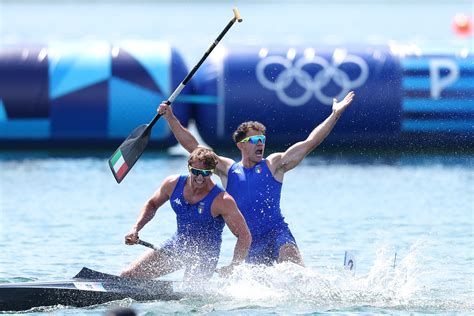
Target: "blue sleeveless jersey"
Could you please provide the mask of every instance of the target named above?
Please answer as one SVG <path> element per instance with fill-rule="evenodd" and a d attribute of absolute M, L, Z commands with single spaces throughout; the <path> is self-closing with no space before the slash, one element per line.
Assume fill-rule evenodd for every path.
<path fill-rule="evenodd" d="M 177 231 L 172 239 L 173 244 L 177 245 L 182 251 L 211 256 L 218 258 L 222 239 L 222 234 L 225 223 L 222 216 L 213 217 L 211 213 L 211 205 L 217 195 L 224 190 L 217 185 L 200 201 L 194 204 L 188 204 L 184 197 L 183 192 L 188 175 L 181 175 L 171 196 L 170 201 L 172 208 L 176 214 L 177 222 Z"/>
<path fill-rule="evenodd" d="M 268 234 L 273 230 L 289 227 L 285 222 L 280 209 L 280 202 L 282 183 L 278 182 L 273 176 L 266 163 L 265 158 L 252 168 L 245 168 L 241 163 L 234 163 L 229 170 L 226 191 L 232 195 L 245 219 L 253 238 L 254 242 Z"/>

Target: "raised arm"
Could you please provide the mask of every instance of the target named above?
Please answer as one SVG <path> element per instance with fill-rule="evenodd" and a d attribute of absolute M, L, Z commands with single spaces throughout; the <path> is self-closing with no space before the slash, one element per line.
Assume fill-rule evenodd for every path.
<path fill-rule="evenodd" d="M 158 113 L 164 116 L 168 123 L 172 132 L 180 144 L 190 153 L 194 150 L 200 145 L 197 140 L 188 129 L 185 128 L 179 121 L 174 114 L 171 106 L 165 103 L 161 103 L 158 109 Z M 222 156 L 218 156 L 219 162 L 216 168 L 216 173 L 221 179 L 223 185 L 226 186 L 227 180 L 227 172 L 234 162 L 233 160 Z"/>
<path fill-rule="evenodd" d="M 125 238 L 125 243 L 131 245 L 138 243 L 138 232 L 153 218 L 156 213 L 157 209 L 163 205 L 167 201 L 168 201 L 174 188 L 176 185 L 178 178 L 177 176 L 168 176 L 164 181 L 161 186 L 157 190 L 144 205 L 141 210 L 134 225 L 126 235 Z"/>
<path fill-rule="evenodd" d="M 217 216 L 221 215 L 232 233 L 238 238 L 234 249 L 234 253 L 232 261 L 229 265 L 220 268 L 216 271 L 222 276 L 225 276 L 232 272 L 232 269 L 237 265 L 243 262 L 247 256 L 250 245 L 251 245 L 252 239 L 250 232 L 244 218 L 238 208 L 234 199 L 226 192 L 222 192 L 214 201 L 212 207 L 212 212 L 213 216 Z"/>
<path fill-rule="evenodd" d="M 296 143 L 282 153 L 277 153 L 270 155 L 267 159 L 271 170 L 274 176 L 279 180 L 283 180 L 283 174 L 297 166 L 308 154 L 321 144 L 323 140 L 327 137 L 334 127 L 337 121 L 342 114 L 352 101 L 355 93 L 351 90 L 340 103 L 334 98 L 332 109 L 332 112 L 329 117 L 315 128 L 309 135 L 306 140 Z"/>
<path fill-rule="evenodd" d="M 190 131 L 184 127 L 182 125 L 176 117 L 173 112 L 171 106 L 165 103 L 161 103 L 158 109 L 158 113 L 165 117 L 168 123 L 171 130 L 178 141 L 186 150 L 190 153 L 197 148 L 199 144 L 196 138 L 192 135 Z"/>

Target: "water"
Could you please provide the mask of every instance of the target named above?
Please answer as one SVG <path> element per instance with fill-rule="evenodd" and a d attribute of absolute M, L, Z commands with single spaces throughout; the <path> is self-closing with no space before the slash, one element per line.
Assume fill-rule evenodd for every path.
<path fill-rule="evenodd" d="M 474 176 L 471 156 L 413 156 L 400 154 L 393 156 L 312 155 L 285 177 L 283 190 L 282 209 L 299 245 L 307 267 L 301 268 L 287 263 L 270 268 L 243 267 L 228 281 L 214 276 L 203 297 L 191 297 L 177 302 L 153 302 L 141 303 L 125 300 L 114 304 L 131 307 L 141 314 L 152 315 L 171 313 L 221 314 L 228 315 L 240 314 L 321 313 L 468 313 L 474 311 L 473 293 L 474 259 L 473 216 Z M 123 245 L 123 237 L 134 222 L 142 205 L 167 175 L 186 172 L 186 158 L 148 151 L 135 166 L 121 185 L 116 184 L 107 165 L 107 153 L 97 153 L 80 157 L 27 153 L 3 153 L 0 160 L 1 186 L 0 282 L 68 279 L 85 266 L 104 272 L 117 274 L 136 257 L 144 251 L 144 247 Z M 159 245 L 175 231 L 175 221 L 171 208 L 167 203 L 141 232 L 143 239 Z M 113 303 L 84 309 L 59 307 L 34 309 L 33 314 L 49 313 L 78 315 L 103 313 Z M 223 249 L 219 266 L 231 261 L 235 239 L 226 228 L 224 235 Z M 344 250 L 352 250 L 357 259 L 357 272 L 353 276 L 342 268 Z M 179 272 L 166 277 L 173 280 L 180 280 Z M 393 269 L 395 251 L 398 255 Z"/>

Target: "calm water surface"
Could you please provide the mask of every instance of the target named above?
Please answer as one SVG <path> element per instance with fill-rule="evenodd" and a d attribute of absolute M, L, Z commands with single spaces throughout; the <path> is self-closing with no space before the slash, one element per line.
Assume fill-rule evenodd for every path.
<path fill-rule="evenodd" d="M 139 303 L 126 300 L 114 304 L 132 307 L 142 314 L 153 315 L 172 313 L 221 314 L 336 313 L 362 312 L 367 313 L 468 313 L 474 311 L 473 296 L 474 259 L 473 216 L 474 176 L 471 156 L 415 156 L 399 155 L 386 157 L 334 155 L 313 155 L 286 176 L 283 189 L 282 209 L 299 245 L 307 266 L 303 268 L 288 264 L 265 269 L 257 267 L 241 267 L 230 280 L 223 280 L 215 276 L 204 297 L 195 297 L 175 302 L 157 302 Z M 142 205 L 167 175 L 186 172 L 186 157 L 149 152 L 138 162 L 122 184 L 116 184 L 107 166 L 107 153 L 83 157 L 72 157 L 34 153 L 2 153 L 0 161 L 1 252 L 0 259 L 0 282 L 66 279 L 73 276 L 84 266 L 105 272 L 116 274 L 146 249 L 139 246 L 123 245 L 123 236 L 134 222 Z M 159 245 L 175 231 L 175 220 L 170 205 L 165 205 L 150 224 L 141 231 L 141 238 Z M 79 315 L 103 313 L 111 304 L 85 309 L 41 308 L 30 312 Z M 220 265 L 230 262 L 235 239 L 226 228 Z M 357 270 L 354 276 L 342 269 L 344 250 L 353 250 L 357 259 Z M 181 275 L 176 273 L 166 278 L 179 281 Z M 395 251 L 398 261 L 393 269 Z"/>

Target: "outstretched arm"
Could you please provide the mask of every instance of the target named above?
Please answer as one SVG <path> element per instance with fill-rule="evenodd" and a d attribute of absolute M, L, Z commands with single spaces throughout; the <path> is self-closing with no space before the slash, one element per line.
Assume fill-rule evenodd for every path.
<path fill-rule="evenodd" d="M 138 232 L 153 218 L 156 213 L 157 209 L 162 206 L 165 202 L 169 200 L 172 191 L 176 185 L 178 177 L 174 176 L 170 176 L 164 180 L 163 184 L 158 189 L 143 206 L 138 216 L 135 224 L 125 236 L 125 243 L 131 245 L 138 243 Z"/>
<path fill-rule="evenodd" d="M 171 106 L 165 103 L 161 103 L 158 109 L 158 113 L 164 116 L 168 123 L 172 132 L 180 144 L 190 153 L 197 148 L 199 144 L 196 138 L 192 134 L 189 130 L 182 126 L 182 125 L 176 117 L 173 112 Z M 221 177 L 224 186 L 227 180 L 227 172 L 234 162 L 233 160 L 222 156 L 218 156 L 219 162 L 216 168 L 216 174 Z"/>
<path fill-rule="evenodd" d="M 191 133 L 188 129 L 184 128 L 174 114 L 172 110 L 171 106 L 165 103 L 161 103 L 158 109 L 158 113 L 165 117 L 174 135 L 180 144 L 190 153 L 197 148 L 199 144 L 195 137 Z"/>
<path fill-rule="evenodd" d="M 221 215 L 232 233 L 238 238 L 234 249 L 234 253 L 232 261 L 230 265 L 222 267 L 216 271 L 222 276 L 225 276 L 232 272 L 233 268 L 244 261 L 247 255 L 252 239 L 250 232 L 244 218 L 238 208 L 234 199 L 226 192 L 222 192 L 219 197 L 215 199 L 212 208 L 213 216 Z"/>
<path fill-rule="evenodd" d="M 352 101 L 355 93 L 351 90 L 340 103 L 334 98 L 331 115 L 326 120 L 317 126 L 309 135 L 306 140 L 297 143 L 293 145 L 284 152 L 272 154 L 268 158 L 269 165 L 272 172 L 277 179 L 282 180 L 285 172 L 290 170 L 297 166 L 304 158 L 307 155 L 318 146 L 322 143 L 323 140 L 327 137 L 334 127 L 337 121 L 342 114 Z"/>

